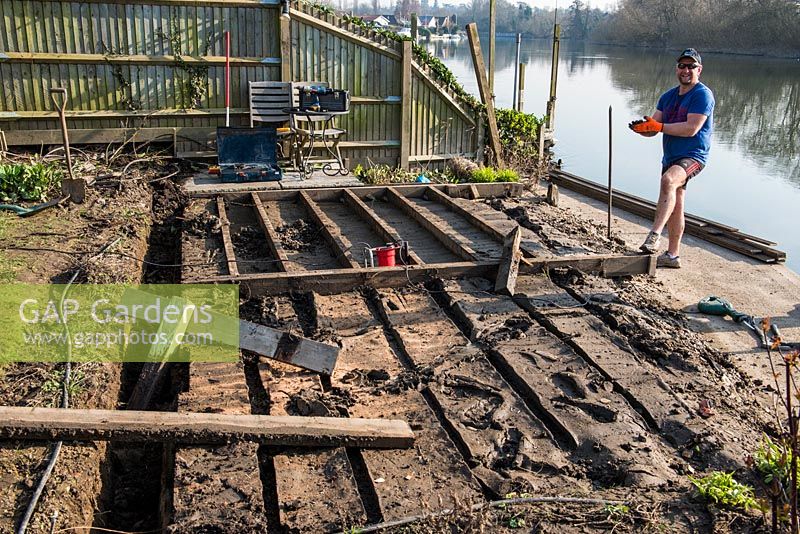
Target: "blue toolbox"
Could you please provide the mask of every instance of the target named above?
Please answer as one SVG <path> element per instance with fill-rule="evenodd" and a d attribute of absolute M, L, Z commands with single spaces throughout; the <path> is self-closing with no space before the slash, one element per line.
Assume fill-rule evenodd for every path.
<path fill-rule="evenodd" d="M 217 127 L 217 142 L 220 180 L 224 182 L 278 181 L 282 179 L 282 172 L 277 163 L 277 133 L 275 127 L 242 128 L 234 127 Z"/>

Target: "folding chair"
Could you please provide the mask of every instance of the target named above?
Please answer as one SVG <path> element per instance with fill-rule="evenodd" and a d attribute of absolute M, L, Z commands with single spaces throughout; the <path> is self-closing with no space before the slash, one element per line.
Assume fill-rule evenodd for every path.
<path fill-rule="evenodd" d="M 277 128 L 280 150 L 283 157 L 294 161 L 294 151 L 297 145 L 297 139 L 292 117 L 288 111 L 293 105 L 294 84 L 290 82 L 260 81 L 258 82 L 249 82 L 249 94 L 250 128 L 255 127 L 256 122 L 268 124 Z M 284 144 L 289 146 L 288 154 L 285 154 Z"/>

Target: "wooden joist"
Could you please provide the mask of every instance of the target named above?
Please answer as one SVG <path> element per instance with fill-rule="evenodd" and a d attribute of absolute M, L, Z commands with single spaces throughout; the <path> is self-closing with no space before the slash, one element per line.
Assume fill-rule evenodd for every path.
<path fill-rule="evenodd" d="M 239 274 L 230 232 L 230 223 L 227 217 L 223 197 L 220 196 L 216 198 L 216 203 L 218 214 L 220 221 L 220 228 L 228 272 L 232 276 L 238 276 Z"/>
<path fill-rule="evenodd" d="M 524 194 L 524 189 L 521 183 L 480 183 L 476 184 L 417 184 L 384 186 L 356 186 L 347 188 L 361 199 L 381 197 L 390 189 L 406 197 L 422 197 L 429 187 L 441 190 L 446 189 L 450 196 L 456 198 L 469 198 L 473 189 L 477 192 L 479 198 L 502 197 L 518 197 Z M 285 189 L 275 189 L 256 192 L 262 202 L 289 201 L 297 202 L 300 189 L 285 187 L 289 184 L 284 184 Z M 309 197 L 317 202 L 326 201 L 336 202 L 340 200 L 343 187 L 330 187 L 328 188 L 314 188 L 305 190 Z M 228 193 L 223 195 L 228 201 L 246 202 L 249 191 L 244 191 L 237 193 Z M 206 191 L 191 194 L 193 198 L 213 198 L 221 193 Z"/>
<path fill-rule="evenodd" d="M 320 270 L 286 273 L 248 274 L 237 277 L 221 276 L 187 280 L 187 283 L 239 283 L 247 286 L 253 295 L 280 295 L 299 289 L 325 294 L 334 294 L 349 291 L 362 286 L 377 288 L 401 287 L 411 283 L 419 283 L 434 278 L 483 277 L 496 280 L 499 262 L 458 262 L 390 267 L 380 267 Z M 608 277 L 615 277 L 642 274 L 655 274 L 655 255 L 635 255 L 631 256 L 615 255 L 577 255 L 571 256 L 531 259 L 529 265 L 520 265 L 519 274 L 531 274 L 554 268 L 572 267 L 588 273 L 594 273 Z"/>
<path fill-rule="evenodd" d="M 253 441 L 272 446 L 315 447 L 349 446 L 364 448 L 403 448 L 412 446 L 415 437 L 408 424 L 401 420 L 278 416 L 164 412 L 11 407 L 0 407 L 0 438 L 6 439 L 79 441 L 92 440 L 135 441 L 166 441 L 191 444 L 217 444 L 235 441 Z"/>
<path fill-rule="evenodd" d="M 399 242 L 404 241 L 397 230 L 384 220 L 362 200 L 349 189 L 344 189 L 343 194 L 344 202 L 364 220 L 370 224 L 373 230 L 377 233 L 387 242 Z M 420 266 L 424 263 L 414 251 L 409 248 L 409 257 L 412 263 Z"/>
<path fill-rule="evenodd" d="M 260 226 L 265 235 L 266 240 L 272 256 L 276 261 L 276 266 L 279 271 L 286 272 L 289 270 L 289 260 L 286 252 L 277 233 L 266 212 L 259 196 L 255 193 L 251 193 L 250 197 L 253 204 L 254 210 Z"/>
<path fill-rule="evenodd" d="M 360 267 L 359 263 L 353 259 L 350 248 L 344 241 L 337 225 L 324 213 L 313 199 L 312 199 L 304 189 L 299 192 L 299 197 L 302 203 L 309 215 L 321 229 L 326 241 L 329 245 L 340 264 L 345 267 L 358 268 Z"/>
<path fill-rule="evenodd" d="M 458 256 L 468 261 L 474 261 L 476 258 L 474 252 L 441 228 L 419 211 L 416 206 L 394 188 L 386 188 L 386 199 L 396 206 L 408 216 L 414 220 L 429 232 L 449 250 Z"/>
<path fill-rule="evenodd" d="M 474 211 L 460 204 L 443 191 L 429 187 L 425 193 L 428 199 L 441 203 L 450 210 L 466 219 L 471 224 L 485 233 L 489 235 L 496 241 L 504 244 L 507 236 L 483 217 Z M 529 263 L 525 258 L 520 257 L 521 263 Z"/>

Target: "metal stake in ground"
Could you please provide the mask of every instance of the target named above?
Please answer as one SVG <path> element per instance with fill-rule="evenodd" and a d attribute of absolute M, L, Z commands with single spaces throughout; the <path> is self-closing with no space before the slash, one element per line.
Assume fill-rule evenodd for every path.
<path fill-rule="evenodd" d="M 86 185 L 83 179 L 75 179 L 73 173 L 65 111 L 67 99 L 67 93 L 65 88 L 60 87 L 50 89 L 51 98 L 59 115 L 61 126 L 68 177 L 70 178 L 62 180 L 62 194 L 69 195 L 71 201 L 79 204 L 83 202 L 85 198 Z"/>
<path fill-rule="evenodd" d="M 608 239 L 611 239 L 612 211 L 612 200 L 613 196 L 612 185 L 612 106 L 609 106 L 608 114 L 608 194 L 608 209 L 607 232 Z"/>
<path fill-rule="evenodd" d="M 517 96 L 519 91 L 518 78 L 518 69 L 515 68 L 515 73 L 513 93 L 512 97 L 513 99 L 512 109 L 518 110 L 517 101 Z M 517 33 L 516 42 L 516 46 L 515 67 L 520 64 L 521 33 Z"/>

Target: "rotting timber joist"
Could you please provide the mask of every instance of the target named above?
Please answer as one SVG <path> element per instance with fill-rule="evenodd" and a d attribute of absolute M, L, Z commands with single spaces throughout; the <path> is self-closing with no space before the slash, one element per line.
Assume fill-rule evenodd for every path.
<path fill-rule="evenodd" d="M 251 199 L 259 224 L 266 237 L 267 244 L 271 253 L 275 260 L 277 269 L 282 272 L 287 272 L 289 259 L 283 247 L 272 223 L 267 215 L 259 196 L 255 193 L 251 193 Z"/>
<path fill-rule="evenodd" d="M 306 191 L 302 190 L 299 193 L 300 200 L 310 216 L 320 227 L 322 232 L 333 251 L 337 259 L 344 267 L 359 268 L 359 263 L 353 259 L 350 253 L 350 248 L 343 242 L 341 233 L 337 225 L 324 213 L 313 199 L 312 200 Z"/>
<path fill-rule="evenodd" d="M 380 419 L 345 419 L 341 418 L 168 412 L 14 407 L 0 407 L 0 438 L 7 439 L 63 440 L 169 441 L 196 444 L 216 444 L 234 441 L 254 441 L 273 446 L 314 447 L 349 446 L 365 448 L 401 448 L 413 446 L 414 434 L 406 422 L 400 420 Z"/>
<path fill-rule="evenodd" d="M 343 200 L 347 204 L 363 219 L 371 223 L 377 232 L 388 242 L 401 242 L 403 239 L 399 232 L 385 221 L 377 214 L 355 194 L 349 189 L 343 190 Z M 412 264 L 421 265 L 424 263 L 412 249 L 408 254 Z"/>
<path fill-rule="evenodd" d="M 239 274 L 230 232 L 230 225 L 225 208 L 224 198 L 220 197 L 217 197 L 216 202 L 219 220 L 220 220 L 220 228 L 228 271 L 231 276 L 238 276 Z"/>
<path fill-rule="evenodd" d="M 239 283 L 247 286 L 253 295 L 273 295 L 286 294 L 294 290 L 302 289 L 323 294 L 333 294 L 352 290 L 364 286 L 376 288 L 401 287 L 410 283 L 421 283 L 433 278 L 483 277 L 495 280 L 500 264 L 499 262 L 470 262 L 348 269 L 336 269 L 298 272 L 243 275 L 237 277 L 221 276 L 191 280 L 192 283 Z M 615 255 L 575 255 L 577 256 L 553 257 L 530 261 L 528 265 L 520 265 L 519 274 L 532 274 L 553 268 L 570 267 L 589 273 L 595 273 L 608 277 L 627 276 L 639 274 L 655 274 L 655 256 L 635 255 L 631 256 Z"/>
<path fill-rule="evenodd" d="M 391 189 L 407 197 L 421 197 L 429 187 L 446 191 L 449 196 L 456 198 L 471 198 L 514 197 L 522 195 L 524 191 L 522 183 L 498 182 L 496 183 L 460 184 L 425 184 L 361 186 L 347 188 L 362 199 L 379 196 L 384 196 L 387 189 Z M 273 201 L 297 200 L 300 189 L 284 188 L 256 192 L 262 202 Z M 305 189 L 310 198 L 316 201 L 334 201 L 339 199 L 344 188 L 340 187 Z M 214 198 L 221 193 L 204 191 L 190 194 L 194 198 Z M 241 199 L 244 192 L 223 194 L 227 198 Z"/>

